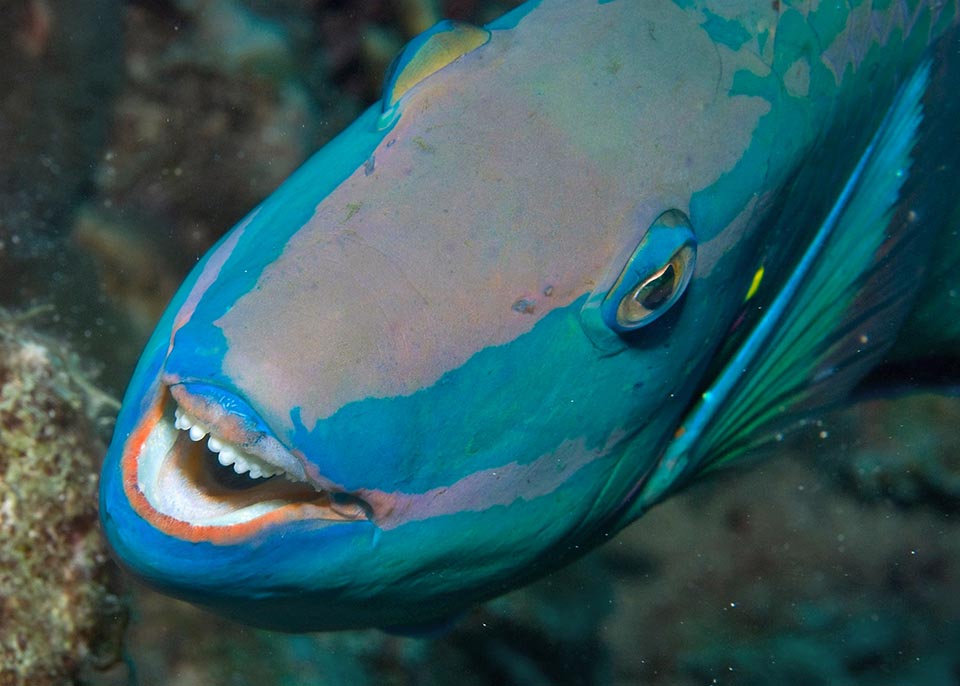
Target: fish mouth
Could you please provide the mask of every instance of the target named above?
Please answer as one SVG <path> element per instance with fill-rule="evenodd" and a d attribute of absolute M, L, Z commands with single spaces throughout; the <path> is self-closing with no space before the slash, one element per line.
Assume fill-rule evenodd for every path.
<path fill-rule="evenodd" d="M 345 492 L 312 471 L 306 460 L 284 447 L 246 403 L 226 391 L 206 384 L 161 384 L 157 398 L 125 445 L 123 464 L 125 490 L 136 511 L 156 527 L 186 540 L 224 542 L 250 535 L 254 529 L 280 522 L 311 520 L 321 523 L 370 521 L 371 507 L 356 495 Z"/>

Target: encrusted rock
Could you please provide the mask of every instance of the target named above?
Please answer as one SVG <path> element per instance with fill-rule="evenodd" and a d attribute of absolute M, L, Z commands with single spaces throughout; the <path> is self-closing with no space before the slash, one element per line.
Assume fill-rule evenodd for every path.
<path fill-rule="evenodd" d="M 77 363 L 58 342 L 30 333 L 19 320 L 0 310 L 0 686 L 77 684 L 115 662 L 125 617 L 123 606 L 114 591 L 113 569 L 97 524 L 97 479 L 104 448 L 95 428 L 95 416 L 110 405 L 79 372 Z"/>

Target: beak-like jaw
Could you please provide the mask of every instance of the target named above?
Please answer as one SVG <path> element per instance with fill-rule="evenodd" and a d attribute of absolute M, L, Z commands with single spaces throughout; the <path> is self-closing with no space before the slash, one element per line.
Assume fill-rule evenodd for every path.
<path fill-rule="evenodd" d="M 135 512 L 157 529 L 182 540 L 227 543 L 246 539 L 268 526 L 282 522 L 310 520 L 333 523 L 369 520 L 372 512 L 367 504 L 355 495 L 342 492 L 314 471 L 304 458 L 286 449 L 242 399 L 214 386 L 190 383 L 159 383 L 155 397 L 124 445 L 121 464 L 124 491 Z"/>

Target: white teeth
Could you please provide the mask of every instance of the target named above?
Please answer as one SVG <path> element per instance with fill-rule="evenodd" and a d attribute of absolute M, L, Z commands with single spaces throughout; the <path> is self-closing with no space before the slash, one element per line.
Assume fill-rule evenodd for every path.
<path fill-rule="evenodd" d="M 207 445 L 210 451 L 218 454 L 217 459 L 222 466 L 232 466 L 236 474 L 247 474 L 251 478 L 266 478 L 281 474 L 291 481 L 299 481 L 284 470 L 222 440 L 209 435 Z M 209 434 L 209 430 L 177 406 L 175 410 L 175 420 L 174 425 L 177 429 L 188 432 L 190 439 L 196 442 L 200 441 Z"/>
<path fill-rule="evenodd" d="M 221 464 L 225 466 L 232 465 L 235 472 L 239 474 L 247 474 L 251 478 L 264 478 L 284 473 L 281 469 L 267 463 L 252 455 L 241 455 L 230 447 L 223 447 L 218 455 L 218 459 Z"/>
<path fill-rule="evenodd" d="M 236 460 L 237 456 L 233 451 L 228 449 L 224 449 L 219 452 L 218 459 L 221 465 L 225 466 L 229 466 L 233 464 Z"/>

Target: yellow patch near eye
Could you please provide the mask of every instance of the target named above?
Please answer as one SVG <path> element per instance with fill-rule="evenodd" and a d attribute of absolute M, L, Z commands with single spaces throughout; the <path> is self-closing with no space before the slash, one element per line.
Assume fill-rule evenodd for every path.
<path fill-rule="evenodd" d="M 749 301 L 757 292 L 764 275 L 764 267 L 761 265 L 754 275 L 752 281 L 745 298 L 743 302 Z"/>

